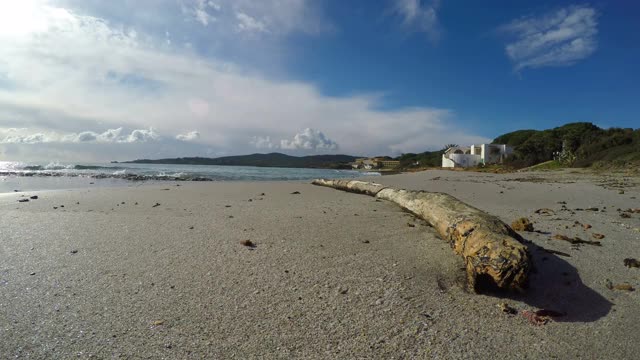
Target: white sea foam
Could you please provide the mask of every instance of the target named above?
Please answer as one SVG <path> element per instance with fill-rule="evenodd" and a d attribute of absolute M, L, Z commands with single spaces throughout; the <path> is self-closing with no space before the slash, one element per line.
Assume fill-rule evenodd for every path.
<path fill-rule="evenodd" d="M 44 166 L 43 169 L 46 170 L 59 170 L 72 169 L 73 167 L 73 165 L 64 165 L 58 162 L 50 162 L 50 163 Z"/>

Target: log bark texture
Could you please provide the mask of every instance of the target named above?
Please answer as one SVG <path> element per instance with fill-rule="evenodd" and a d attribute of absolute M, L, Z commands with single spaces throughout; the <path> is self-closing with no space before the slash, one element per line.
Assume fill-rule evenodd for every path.
<path fill-rule="evenodd" d="M 519 241 L 519 235 L 498 218 L 465 203 L 448 194 L 419 191 L 398 190 L 378 184 L 352 180 L 332 180 L 316 179 L 313 184 L 372 196 L 394 202 L 404 209 L 427 221 L 465 262 L 468 284 L 471 289 L 477 292 L 490 287 L 512 290 L 523 290 L 526 285 L 531 264 L 527 247 Z"/>

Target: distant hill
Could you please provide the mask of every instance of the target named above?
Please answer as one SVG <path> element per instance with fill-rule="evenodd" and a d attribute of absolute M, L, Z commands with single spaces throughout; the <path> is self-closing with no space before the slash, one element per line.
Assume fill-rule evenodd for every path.
<path fill-rule="evenodd" d="M 357 157 L 346 155 L 317 155 L 298 157 L 279 153 L 257 154 L 213 158 L 197 157 L 172 158 L 152 160 L 146 159 L 142 159 L 125 162 L 129 163 L 162 164 L 214 165 L 245 166 L 268 167 L 310 168 L 325 168 L 336 169 L 351 168 L 349 163 L 354 161 Z"/>
<path fill-rule="evenodd" d="M 640 164 L 640 129 L 622 128 L 615 128 L 603 129 L 591 123 L 583 122 L 577 122 L 546 130 L 519 130 L 499 136 L 493 140 L 493 143 L 507 144 L 514 147 L 514 155 L 510 158 L 508 163 L 515 167 L 526 167 L 554 159 L 554 154 L 564 165 L 576 167 L 603 166 L 625 166 L 631 164 Z"/>

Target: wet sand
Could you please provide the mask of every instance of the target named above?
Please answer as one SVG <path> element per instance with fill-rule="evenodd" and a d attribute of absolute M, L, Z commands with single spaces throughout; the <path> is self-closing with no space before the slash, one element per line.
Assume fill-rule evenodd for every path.
<path fill-rule="evenodd" d="M 637 177 L 571 172 L 509 174 L 504 175 L 446 171 L 384 176 L 373 180 L 395 187 L 447 192 L 508 222 L 526 215 L 540 233 L 521 233 L 529 241 L 536 271 L 526 294 L 478 295 L 465 291 L 463 261 L 424 223 L 390 203 L 304 183 L 171 183 L 130 188 L 106 188 L 2 194 L 0 203 L 0 358 L 367 358 L 589 358 L 634 359 L 640 351 L 640 291 L 611 290 L 606 285 L 625 283 L 640 288 L 640 269 L 624 267 L 624 258 L 640 258 L 640 213 L 622 219 L 620 210 L 640 207 L 640 183 Z M 497 305 L 505 302 L 517 310 L 549 309 L 567 314 L 541 326 L 534 326 L 524 316 L 504 314 Z M 557 234 L 593 240 L 592 233 L 603 234 L 602 246 L 576 245 L 551 238 Z M 534 214 L 538 208 L 551 208 L 553 215 Z M 16 201 L 33 195 L 39 198 L 22 204 Z M 557 255 L 540 250 L 539 246 L 569 255 Z M 241 245 L 241 240 L 252 240 L 254 249 Z"/>

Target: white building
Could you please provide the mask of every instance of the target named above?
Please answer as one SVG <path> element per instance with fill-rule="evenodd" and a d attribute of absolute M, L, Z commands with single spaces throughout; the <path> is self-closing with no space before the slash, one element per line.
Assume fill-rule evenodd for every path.
<path fill-rule="evenodd" d="M 472 145 L 469 147 L 453 147 L 448 149 L 442 156 L 442 167 L 448 168 L 463 167 L 473 167 L 479 165 L 501 163 L 508 156 L 513 153 L 513 148 L 503 144 L 482 144 L 478 145 Z"/>

